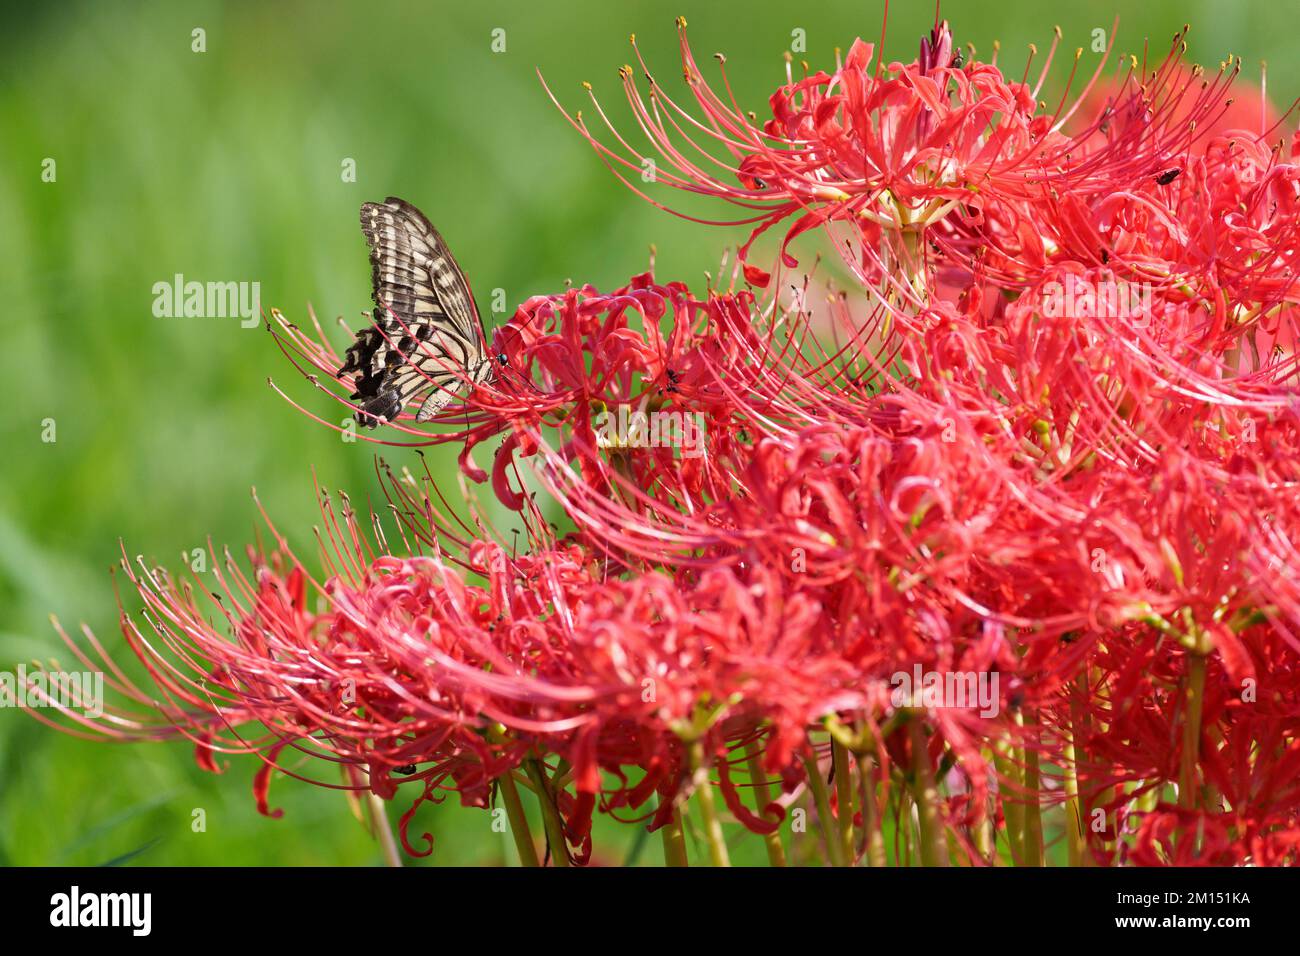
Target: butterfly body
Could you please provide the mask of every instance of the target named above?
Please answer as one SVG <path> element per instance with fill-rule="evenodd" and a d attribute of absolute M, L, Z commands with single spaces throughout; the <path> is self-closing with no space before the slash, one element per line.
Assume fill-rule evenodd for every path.
<path fill-rule="evenodd" d="M 374 325 L 359 332 L 337 374 L 353 376 L 359 423 L 367 427 L 395 420 L 405 407 L 422 396 L 416 415 L 417 422 L 427 421 L 474 386 L 487 383 L 494 373 L 493 360 L 487 349 L 483 327 L 468 283 L 443 239 L 417 207 L 392 196 L 383 202 L 362 204 L 360 221 L 370 250 Z"/>

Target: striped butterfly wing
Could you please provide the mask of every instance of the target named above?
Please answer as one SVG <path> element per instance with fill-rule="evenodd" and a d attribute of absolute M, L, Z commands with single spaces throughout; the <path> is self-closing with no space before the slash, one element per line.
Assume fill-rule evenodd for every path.
<path fill-rule="evenodd" d="M 417 421 L 427 421 L 468 388 L 466 381 L 483 382 L 492 366 L 485 351 L 483 329 L 468 283 L 442 237 L 414 205 L 392 196 L 383 203 L 364 203 L 359 217 L 370 251 L 374 325 L 359 332 L 338 374 L 353 373 L 356 390 L 351 396 L 361 408 L 360 423 L 367 427 L 394 420 L 407 404 L 426 392 L 417 414 Z"/>

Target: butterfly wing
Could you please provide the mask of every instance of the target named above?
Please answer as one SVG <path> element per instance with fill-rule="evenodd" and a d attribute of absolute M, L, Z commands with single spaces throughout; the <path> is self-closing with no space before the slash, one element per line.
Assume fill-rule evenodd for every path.
<path fill-rule="evenodd" d="M 358 333 L 338 374 L 354 373 L 356 390 L 352 396 L 362 408 L 361 423 L 367 427 L 395 419 L 405 405 L 426 389 L 430 391 L 417 412 L 417 421 L 427 421 L 467 388 L 465 377 L 478 382 L 482 368 L 491 367 L 484 348 L 484 334 L 469 285 L 442 237 L 417 208 L 402 199 L 390 197 L 383 203 L 363 203 L 360 221 L 370 250 L 374 325 Z"/>

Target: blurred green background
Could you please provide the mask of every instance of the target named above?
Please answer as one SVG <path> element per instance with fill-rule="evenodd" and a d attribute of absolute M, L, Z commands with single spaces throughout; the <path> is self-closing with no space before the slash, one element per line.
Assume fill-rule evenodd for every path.
<path fill-rule="evenodd" d="M 698 227 L 656 211 L 619 185 L 548 101 L 535 73 L 539 68 L 567 107 L 588 107 L 579 81 L 590 80 L 613 117 L 631 134 L 616 74 L 633 32 L 670 96 L 681 95 L 673 18 L 684 13 L 702 66 L 722 50 L 740 103 L 762 114 L 796 27 L 807 32 L 807 61 L 820 68 L 858 35 L 879 39 L 882 3 L 830 0 L 804 6 L 773 1 L 372 3 L 51 3 L 6 10 L 0 35 L 0 273 L 4 293 L 0 367 L 9 396 L 0 419 L 0 670 L 63 653 L 47 617 L 87 622 L 110 647 L 121 648 L 110 569 L 120 546 L 166 564 L 207 540 L 242 546 L 257 528 L 250 485 L 305 554 L 315 514 L 310 472 L 361 501 L 375 492 L 371 449 L 308 421 L 266 387 L 270 375 L 315 411 L 339 420 L 342 409 L 301 385 L 264 330 L 241 328 L 237 319 L 154 318 L 152 286 L 181 272 L 187 279 L 261 282 L 262 304 L 302 321 L 309 301 L 327 322 L 342 314 L 355 326 L 369 304 L 368 267 L 356 213 L 360 202 L 399 194 L 423 208 L 452 244 L 485 309 L 493 287 L 506 290 L 509 312 L 528 295 L 559 290 L 567 278 L 609 289 L 645 268 L 649 243 L 657 244 L 660 277 L 697 281 L 742 234 Z M 201 773 L 185 743 L 122 745 L 85 742 L 52 732 L 15 709 L 0 710 L 0 864 L 375 864 L 382 856 L 338 793 L 276 778 L 270 802 L 286 811 L 279 821 L 257 816 L 249 788 L 257 761 L 237 758 L 223 777 Z M 1300 90 L 1290 5 L 1264 2 L 1077 2 L 1063 7 L 1022 0 L 944 3 L 958 41 L 986 52 L 1000 38 L 1003 69 L 1018 76 L 1031 40 L 1044 49 L 1057 22 L 1066 35 L 1054 78 L 1063 81 L 1073 50 L 1121 14 L 1119 52 L 1138 51 L 1147 35 L 1159 57 L 1183 22 L 1193 23 L 1190 58 L 1215 65 L 1230 52 L 1244 56 L 1249 77 L 1268 59 L 1270 94 L 1286 102 Z M 438 843 L 430 864 L 511 863 L 515 853 L 483 814 L 448 805 L 423 810 L 413 833 L 430 830 Z M 909 60 L 933 19 L 930 3 L 894 3 L 888 23 L 887 54 Z M 598 829 L 602 863 L 637 855 L 631 828 Z M 439 448 L 429 457 L 436 473 L 451 475 L 455 451 Z M 757 863 L 761 842 L 746 839 L 734 859 Z M 206 809 L 207 832 L 191 833 L 191 809 Z M 195 28 L 206 30 L 206 53 L 191 51 Z M 57 441 L 41 441 L 45 419 L 56 421 Z M 356 182 L 343 182 L 342 162 L 355 159 Z M 46 159 L 56 162 L 56 181 L 41 181 Z M 491 48 L 496 28 L 505 30 L 505 53 Z M 659 861 L 657 839 L 636 859 Z"/>

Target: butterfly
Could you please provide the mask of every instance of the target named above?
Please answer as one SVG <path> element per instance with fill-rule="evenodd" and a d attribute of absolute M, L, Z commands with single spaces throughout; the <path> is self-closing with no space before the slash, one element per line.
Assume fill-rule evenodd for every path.
<path fill-rule="evenodd" d="M 439 233 L 413 204 L 391 196 L 382 203 L 363 203 L 359 219 L 369 247 L 373 302 L 373 325 L 358 332 L 337 375 L 353 374 L 359 423 L 366 428 L 393 421 L 409 403 L 420 400 L 415 420 L 425 422 L 474 385 L 486 383 L 493 375 L 493 357 L 487 350 L 485 332 L 467 280 Z"/>

